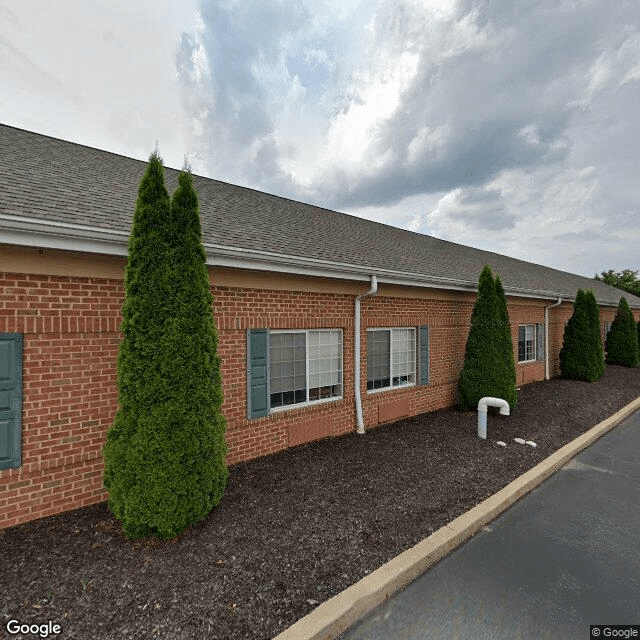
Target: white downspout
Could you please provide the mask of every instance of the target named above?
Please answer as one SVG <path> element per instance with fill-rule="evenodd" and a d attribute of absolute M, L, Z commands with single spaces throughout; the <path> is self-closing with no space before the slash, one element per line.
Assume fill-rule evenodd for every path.
<path fill-rule="evenodd" d="M 357 428 L 356 433 L 361 434 L 365 433 L 363 417 L 361 396 L 360 387 L 360 353 L 361 349 L 360 336 L 360 329 L 361 325 L 360 316 L 360 302 L 362 298 L 369 296 L 375 295 L 378 287 L 377 282 L 377 276 L 371 275 L 371 289 L 366 293 L 357 295 L 355 301 L 355 393 Z"/>
<path fill-rule="evenodd" d="M 558 301 L 552 305 L 545 307 L 545 380 L 549 380 L 549 359 L 548 336 L 548 323 L 549 315 L 548 310 L 553 307 L 559 306 L 562 301 L 561 297 L 558 297 Z"/>

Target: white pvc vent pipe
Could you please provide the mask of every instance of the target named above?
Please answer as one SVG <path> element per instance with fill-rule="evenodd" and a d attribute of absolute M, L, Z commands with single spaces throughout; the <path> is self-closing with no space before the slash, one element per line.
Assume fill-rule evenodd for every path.
<path fill-rule="evenodd" d="M 492 397 L 483 397 L 478 404 L 478 436 L 482 439 L 486 439 L 487 427 L 487 411 L 489 406 L 501 409 L 499 413 L 506 416 L 510 415 L 510 408 L 508 402 L 503 399 Z"/>

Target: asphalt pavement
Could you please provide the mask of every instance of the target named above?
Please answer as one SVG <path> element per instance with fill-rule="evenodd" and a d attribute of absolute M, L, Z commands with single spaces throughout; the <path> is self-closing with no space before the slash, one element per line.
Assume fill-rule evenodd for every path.
<path fill-rule="evenodd" d="M 640 625 L 640 411 L 636 411 L 474 536 L 405 588 L 374 609 L 369 614 L 340 636 L 340 640 L 462 640 L 539 639 L 586 640 L 591 637 L 590 625 Z M 636 637 L 640 635 L 613 634 L 608 637 Z"/>

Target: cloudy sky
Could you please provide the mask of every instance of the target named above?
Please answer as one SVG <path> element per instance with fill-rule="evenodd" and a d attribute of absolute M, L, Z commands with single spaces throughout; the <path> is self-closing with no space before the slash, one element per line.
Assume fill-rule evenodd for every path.
<path fill-rule="evenodd" d="M 606 269 L 640 268 L 640 4 L 635 0 L 249 0 L 57 0 L 0 0 L 0 122 L 145 160 L 157 143 L 166 165 L 180 168 L 187 153 L 195 173 L 342 211 L 430 235 L 589 276 Z"/>

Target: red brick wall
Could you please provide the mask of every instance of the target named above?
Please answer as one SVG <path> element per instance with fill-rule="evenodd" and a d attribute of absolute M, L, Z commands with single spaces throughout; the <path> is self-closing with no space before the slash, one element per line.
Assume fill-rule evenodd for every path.
<path fill-rule="evenodd" d="M 0 274 L 0 332 L 22 332 L 23 338 L 22 467 L 0 471 L 0 528 L 5 526 L 106 499 L 106 492 L 101 488 L 102 462 L 100 455 L 106 430 L 113 418 L 117 401 L 115 362 L 119 340 L 116 330 L 123 298 L 122 283 L 83 278 Z"/>
<path fill-rule="evenodd" d="M 116 280 L 0 273 L 0 332 L 24 333 L 22 443 L 22 467 L 0 471 L 0 528 L 107 499 L 102 484 L 102 446 L 117 409 L 116 366 L 121 308 L 124 296 L 123 283 Z M 220 338 L 224 400 L 223 410 L 227 419 L 228 465 L 267 454 L 316 438 L 355 431 L 354 386 L 354 295 L 276 291 L 213 286 L 214 312 Z M 379 296 L 362 300 L 362 347 L 361 380 L 364 417 L 367 428 L 402 415 L 413 415 L 451 405 L 455 400 L 457 380 L 462 365 L 473 300 L 454 302 Z M 273 329 L 340 328 L 343 332 L 344 399 L 275 413 L 249 422 L 246 413 L 246 329 L 262 327 Z M 366 393 L 366 328 L 430 325 L 430 385 Z M 509 311 L 517 360 L 517 324 L 544 322 L 544 302 L 510 300 Z M 571 315 L 571 304 L 552 310 L 549 331 L 552 375 L 556 375 L 565 319 Z M 544 362 L 517 366 L 518 383 L 544 379 Z M 614 319 L 614 308 L 601 312 L 601 321 Z"/>
<path fill-rule="evenodd" d="M 219 355 L 222 361 L 222 372 L 224 400 L 223 410 L 228 422 L 226 437 L 228 447 L 227 462 L 231 464 L 281 450 L 289 445 L 290 441 L 297 443 L 303 442 L 302 431 L 327 435 L 337 435 L 354 429 L 353 375 L 354 361 L 353 316 L 354 296 L 341 294 L 305 293 L 212 287 L 214 298 L 214 313 L 219 334 Z M 339 328 L 343 329 L 343 358 L 344 400 L 277 412 L 263 418 L 248 420 L 246 400 L 246 330 L 250 328 L 289 329 Z"/>

